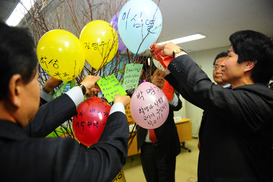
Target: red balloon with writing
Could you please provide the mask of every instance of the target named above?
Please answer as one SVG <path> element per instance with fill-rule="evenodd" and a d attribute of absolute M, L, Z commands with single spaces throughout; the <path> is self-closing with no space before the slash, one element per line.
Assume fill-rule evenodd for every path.
<path fill-rule="evenodd" d="M 101 135 L 103 131 L 107 121 L 111 107 L 111 105 L 106 101 L 100 98 L 96 97 L 90 97 L 90 98 L 84 101 L 77 109 L 77 114 L 73 119 L 73 124 L 72 124 L 75 137 L 77 138 L 79 142 L 89 147 L 93 144 L 98 142 Z"/>

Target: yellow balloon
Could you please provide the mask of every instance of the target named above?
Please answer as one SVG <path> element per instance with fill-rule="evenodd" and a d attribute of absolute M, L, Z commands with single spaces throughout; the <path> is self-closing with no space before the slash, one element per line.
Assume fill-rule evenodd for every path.
<path fill-rule="evenodd" d="M 73 34 L 65 30 L 55 29 L 57 30 L 52 30 L 44 34 L 39 41 L 37 47 L 37 53 L 38 59 L 42 68 L 51 76 L 58 79 L 65 81 L 69 81 L 75 79 L 79 75 L 83 68 L 85 61 L 85 52 L 82 44 L 80 40 Z"/>
<path fill-rule="evenodd" d="M 117 175 L 111 182 L 126 182 L 125 176 L 122 168 L 121 170 Z"/>
<path fill-rule="evenodd" d="M 98 69 L 105 65 L 112 60 L 116 53 L 118 49 L 118 36 L 115 29 L 107 22 L 102 20 L 94 20 L 89 23 L 85 26 L 81 32 L 80 37 L 80 39 L 84 45 L 86 55 L 86 59 L 91 66 L 96 69 Z"/>

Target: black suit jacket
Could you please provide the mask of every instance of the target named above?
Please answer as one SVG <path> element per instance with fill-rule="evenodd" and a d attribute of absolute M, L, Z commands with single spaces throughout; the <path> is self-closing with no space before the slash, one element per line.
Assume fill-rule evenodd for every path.
<path fill-rule="evenodd" d="M 179 99 L 179 102 L 177 106 L 175 106 L 169 105 L 169 114 L 166 121 L 165 121 L 163 125 L 158 128 L 154 129 L 158 141 L 158 145 L 164 156 L 168 159 L 168 156 L 175 156 L 179 154 L 181 150 L 180 145 L 180 143 L 177 131 L 176 125 L 175 125 L 173 117 L 174 117 L 174 113 L 172 112 L 180 110 L 182 107 L 182 103 Z M 138 126 L 137 129 L 137 139 L 138 149 L 140 149 L 145 141 L 145 140 L 148 130 Z"/>
<path fill-rule="evenodd" d="M 128 128 L 126 116 L 120 112 L 116 112 L 110 115 L 102 135 L 98 143 L 94 144 L 89 148 L 81 147 L 76 140 L 68 137 L 64 138 L 41 138 L 48 134 L 60 124 L 76 114 L 76 107 L 72 100 L 65 94 L 58 98 L 42 106 L 39 110 L 34 120 L 26 128 L 22 128 L 16 124 L 8 121 L 0 120 L 0 177 L 1 181 L 14 182 L 22 181 L 35 182 L 45 182 L 54 181 L 58 182 L 65 181 L 96 182 L 100 181 L 107 182 L 111 181 L 117 174 L 125 163 L 127 155 L 128 133 Z"/>
<path fill-rule="evenodd" d="M 176 58 L 169 64 L 168 68 L 171 74 L 167 75 L 166 79 L 175 89 L 181 93 L 183 97 L 192 103 L 206 111 L 201 125 L 199 138 L 201 144 L 198 167 L 198 181 L 202 182 L 221 181 L 261 181 L 266 182 L 273 181 L 270 178 L 270 166 L 273 162 L 270 150 L 273 142 L 273 92 L 268 89 L 266 85 L 260 84 L 245 85 L 231 89 L 226 89 L 211 82 L 207 76 L 191 58 L 185 54 Z"/>

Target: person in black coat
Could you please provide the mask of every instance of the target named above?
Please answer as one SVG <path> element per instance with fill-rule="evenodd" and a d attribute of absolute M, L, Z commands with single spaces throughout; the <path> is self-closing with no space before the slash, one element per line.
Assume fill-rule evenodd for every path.
<path fill-rule="evenodd" d="M 228 181 L 267 182 L 272 182 L 271 173 L 272 175 L 271 167 L 273 160 L 271 149 L 273 141 L 273 93 L 268 87 L 268 82 L 272 76 L 273 64 L 273 43 L 269 38 L 261 33 L 249 30 L 234 32 L 230 37 L 231 46 L 228 51 L 228 57 L 223 68 L 223 80 L 231 84 L 232 89 L 225 89 L 219 85 L 214 84 L 192 59 L 178 46 L 172 43 L 168 43 L 164 45 L 157 45 L 156 48 L 162 51 L 163 55 L 166 55 L 175 57 L 168 66 L 170 74 L 165 77 L 176 90 L 187 100 L 206 111 L 202 121 L 199 136 L 201 145 L 200 149 L 198 167 L 198 182 L 209 182 L 213 181 L 220 182 Z"/>
<path fill-rule="evenodd" d="M 84 148 L 75 140 L 69 137 L 61 138 L 44 138 L 58 126 L 73 116 L 77 114 L 76 106 L 80 104 L 84 98 L 84 94 L 93 91 L 99 91 L 96 81 L 101 77 L 88 75 L 81 83 L 81 86 L 77 86 L 73 88 L 53 101 L 43 105 L 39 109 L 40 99 L 40 87 L 38 81 L 37 57 L 34 48 L 34 43 L 30 34 L 26 29 L 14 27 L 10 27 L 0 21 L 0 75 L 2 83 L 0 91 L 0 159 L 1 163 L 0 168 L 0 179 L 4 182 L 11 182 L 26 181 L 30 182 L 69 181 L 73 182 L 77 181 L 84 182 L 109 182 L 116 176 L 126 162 L 129 131 L 124 107 L 129 103 L 129 96 L 123 96 L 115 95 L 115 103 L 112 107 L 104 130 L 98 142 L 88 148 Z"/>
<path fill-rule="evenodd" d="M 147 182 L 170 182 L 175 181 L 175 175 L 176 157 L 181 151 L 179 139 L 176 126 L 173 119 L 174 115 L 174 111 L 179 111 L 182 107 L 182 103 L 179 98 L 178 94 L 174 94 L 172 102 L 170 102 L 169 106 L 169 114 L 166 120 L 163 125 L 158 128 L 154 129 L 157 141 L 153 143 L 149 138 L 149 134 L 148 130 L 143 128 L 139 126 L 137 128 L 137 142 L 138 150 L 141 149 L 141 160 L 142 166 L 144 173 Z M 151 78 L 151 82 L 162 90 L 165 81 L 164 76 L 166 76 L 166 72 L 156 69 L 153 74 Z"/>

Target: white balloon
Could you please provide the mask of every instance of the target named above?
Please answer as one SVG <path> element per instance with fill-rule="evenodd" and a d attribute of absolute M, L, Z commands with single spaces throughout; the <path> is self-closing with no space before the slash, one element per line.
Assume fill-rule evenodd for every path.
<path fill-rule="evenodd" d="M 156 41 L 160 34 L 162 29 L 162 15 L 160 10 L 158 6 L 151 0 L 130 0 L 123 6 L 120 12 L 118 20 L 118 29 L 122 40 L 126 46 L 132 53 L 136 54 L 140 54 L 146 50 Z"/>

